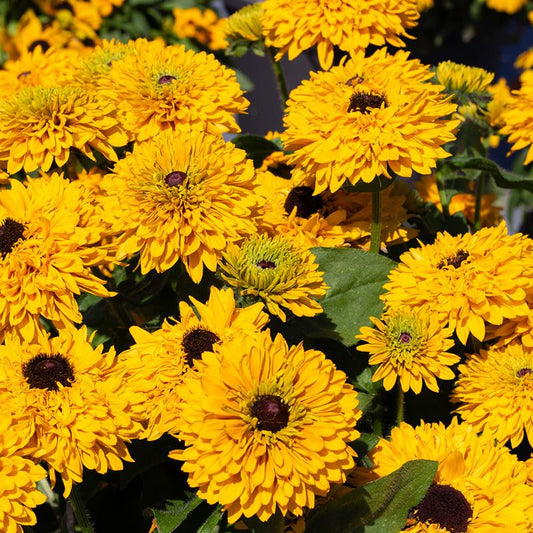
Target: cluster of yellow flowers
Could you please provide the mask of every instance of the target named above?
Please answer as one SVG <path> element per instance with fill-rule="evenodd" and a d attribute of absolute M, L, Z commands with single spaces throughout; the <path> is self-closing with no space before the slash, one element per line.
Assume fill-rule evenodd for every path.
<path fill-rule="evenodd" d="M 210 51 L 224 50 L 235 40 L 263 43 L 276 62 L 313 49 L 322 68 L 292 90 L 286 102 L 282 132 L 271 132 L 263 140 L 278 148 L 257 164 L 229 138 L 240 132 L 239 118 L 250 106 L 233 70 L 210 53 L 159 39 L 109 40 L 98 37 L 103 20 L 126 0 L 35 0 L 36 8 L 51 19 L 48 25 L 30 9 L 22 16 L 13 34 L 4 30 L 0 42 L 9 57 L 0 71 L 0 395 L 4 410 L 0 430 L 0 530 L 15 533 L 37 521 L 33 509 L 46 500 L 35 484 L 47 476 L 68 497 L 87 469 L 103 474 L 133 460 L 127 447 L 136 439 L 155 440 L 169 434 L 181 443 L 169 455 L 180 462 L 190 487 L 210 504 L 220 504 L 230 524 L 255 516 L 263 522 L 276 515 L 302 517 L 336 484 L 356 485 L 389 474 L 411 459 L 437 460 L 438 472 L 426 496 L 409 514 L 404 531 L 454 533 L 533 530 L 533 466 L 510 452 L 525 440 L 533 447 L 533 239 L 519 233 L 509 235 L 495 196 L 467 190 L 445 205 L 437 164 L 452 155 L 459 130 L 475 120 L 484 125 L 482 142 L 496 142 L 491 136 L 506 137 L 512 151 L 525 150 L 524 166 L 533 161 L 533 72 L 528 57 L 521 56 L 520 88 L 512 91 L 485 71 L 447 62 L 434 69 L 401 50 L 391 53 L 386 46 L 403 48 L 430 3 L 413 0 L 362 1 L 268 0 L 222 21 L 212 9 L 174 9 L 172 26 L 177 39 L 193 39 Z M 322 352 L 275 332 L 279 324 L 289 327 L 292 319 L 320 315 L 329 287 L 312 248 L 348 248 L 387 253 L 394 245 L 405 247 L 382 290 L 383 315 L 353 334 L 359 356 L 368 351 L 373 381 L 403 392 L 439 391 L 439 380 L 456 380 L 450 398 L 459 417 L 448 423 L 399 424 L 370 452 L 371 468 L 360 468 L 352 443 L 362 435 L 356 426 L 363 414 L 353 381 Z M 127 266 L 138 269 L 138 275 L 182 273 L 190 284 L 204 287 L 204 300 L 180 292 L 175 313 L 151 328 L 142 317 L 127 324 L 132 342 L 126 347 L 102 344 L 84 321 L 79 298 L 114 299 L 113 271 Z M 420 229 L 408 222 L 430 203 L 447 214 L 462 213 L 475 231 L 460 234 L 438 231 L 433 242 L 413 241 Z M 512 13 L 525 3 L 486 1 L 488 7 Z"/>

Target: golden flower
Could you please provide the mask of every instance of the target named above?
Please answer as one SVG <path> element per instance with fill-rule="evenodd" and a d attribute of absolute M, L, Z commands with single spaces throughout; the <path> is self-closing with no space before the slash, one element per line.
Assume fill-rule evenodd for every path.
<path fill-rule="evenodd" d="M 185 9 L 177 8 L 173 10 L 174 21 L 173 30 L 180 39 L 188 38 L 193 39 L 212 50 L 220 50 L 227 47 L 227 43 L 225 40 L 225 20 L 219 18 L 215 11 L 209 8 L 202 10 L 196 7 Z"/>
<path fill-rule="evenodd" d="M 224 260 L 221 265 L 223 279 L 232 286 L 236 287 L 242 296 L 251 296 L 264 302 L 269 312 L 279 317 L 282 321 L 286 321 L 286 313 L 282 308 L 287 309 L 297 316 L 313 316 L 322 312 L 322 306 L 315 300 L 324 296 L 328 288 L 323 279 L 323 273 L 318 271 L 318 265 L 315 261 L 315 257 L 310 251 L 298 247 L 289 236 L 278 235 L 271 237 L 264 234 L 253 236 L 243 242 L 240 247 L 232 243 L 223 254 Z"/>
<path fill-rule="evenodd" d="M 63 166 L 69 158 L 71 148 L 75 148 L 94 161 L 93 148 L 112 161 L 117 161 L 117 155 L 111 146 L 123 146 L 128 140 L 114 117 L 114 105 L 96 94 L 79 89 L 63 87 L 26 87 L 0 102 L 0 161 L 7 161 L 7 170 L 11 175 L 22 169 L 29 173 L 41 167 L 46 172 L 52 165 Z"/>
<path fill-rule="evenodd" d="M 63 27 L 67 27 L 72 31 L 78 34 L 81 39 L 95 35 L 94 30 L 98 30 L 102 23 L 102 17 L 96 4 L 110 1 L 108 0 L 69 0 L 68 3 L 61 0 L 36 0 L 35 2 L 48 15 L 57 19 Z"/>
<path fill-rule="evenodd" d="M 122 232 L 117 241 L 119 259 L 140 251 L 140 267 L 143 274 L 153 269 L 159 272 L 166 271 L 181 259 L 193 281 L 197 283 L 201 281 L 204 266 L 214 272 L 223 250 L 231 243 L 255 232 L 255 226 L 250 217 L 257 200 L 254 190 L 255 176 L 253 165 L 244 152 L 230 143 L 225 143 L 222 136 L 210 134 L 199 129 L 182 125 L 173 130 L 167 130 L 149 141 L 135 145 L 133 150 L 115 165 L 113 172 L 104 179 L 103 187 L 107 190 L 106 215 L 117 232 Z"/>
<path fill-rule="evenodd" d="M 516 13 L 526 4 L 527 0 L 485 0 L 486 6 L 497 11 L 504 12 L 510 15 Z"/>
<path fill-rule="evenodd" d="M 56 337 L 40 336 L 36 342 L 29 343 L 7 338 L 4 345 L 0 345 L 0 394 L 14 403 L 13 409 L 29 417 L 34 427 L 34 431 L 28 446 L 34 458 L 48 463 L 51 480 L 55 481 L 56 472 L 60 474 L 65 487 L 65 497 L 69 494 L 73 483 L 82 482 L 83 467 L 100 473 L 123 469 L 123 461 L 132 461 L 126 446 L 131 439 L 138 437 L 141 426 L 132 420 L 129 413 L 134 396 L 124 391 L 125 385 L 121 372 L 116 367 L 114 349 L 103 353 L 103 345 L 92 348 L 85 326 L 79 330 L 63 331 Z"/>
<path fill-rule="evenodd" d="M 424 83 L 433 76 L 429 69 L 417 60 L 409 60 L 406 52 L 400 51 L 391 57 L 384 48 L 369 56 L 351 60 L 326 72 L 314 73 L 291 92 L 287 105 L 287 113 L 284 119 L 286 130 L 283 135 L 286 149 L 294 151 L 287 162 L 297 166 L 292 175 L 296 179 L 313 186 L 317 194 L 328 188 L 334 193 L 347 180 L 353 184 L 361 181 L 368 183 L 382 175 L 390 179 L 393 173 L 403 177 L 411 177 L 414 172 L 429 174 L 439 158 L 448 156 L 442 145 L 454 139 L 453 131 L 459 121 L 445 118 L 457 109 L 441 92 L 442 86 Z"/>
<path fill-rule="evenodd" d="M 533 444 L 533 350 L 525 347 L 520 343 L 514 341 L 502 348 L 492 348 L 469 356 L 467 362 L 458 368 L 460 374 L 450 400 L 461 404 L 455 411 L 478 432 L 490 435 L 503 444 L 510 440 L 512 448 L 517 447 L 526 435 L 530 444 Z"/>
<path fill-rule="evenodd" d="M 489 72 L 481 68 L 468 66 L 450 61 L 443 61 L 438 64 L 435 73 L 436 80 L 447 89 L 452 92 L 473 93 L 481 93 L 486 92 L 494 77 L 494 73 Z"/>
<path fill-rule="evenodd" d="M 4 410 L 0 419 L 0 500 L 3 504 L 0 508 L 0 530 L 5 533 L 23 533 L 22 525 L 32 525 L 36 523 L 36 518 L 32 508 L 46 501 L 46 496 L 35 488 L 35 483 L 46 477 L 46 471 L 27 458 L 23 457 L 24 448 L 30 436 L 29 431 L 21 431 L 19 425 L 14 422 L 11 416 L 7 411 L 7 405 L 3 403 Z"/>
<path fill-rule="evenodd" d="M 529 69 L 533 68 L 533 47 L 521 53 L 515 60 L 514 65 L 516 68 L 525 69 Z"/>
<path fill-rule="evenodd" d="M 413 533 L 488 533 L 514 531 L 531 531 L 532 522 L 530 513 L 533 503 L 533 488 L 527 485 L 527 468 L 505 447 L 495 444 L 492 437 L 484 434 L 478 435 L 473 427 L 465 423 L 459 424 L 455 417 L 447 428 L 441 423 L 422 423 L 415 428 L 403 422 L 397 427 L 393 428 L 389 440 L 381 439 L 369 455 L 374 465 L 374 473 L 380 476 L 388 475 L 408 461 L 422 459 L 438 461 L 438 470 L 433 482 L 421 503 L 409 513 L 406 527 L 402 531 Z"/>
<path fill-rule="evenodd" d="M 349 0 L 340 0 L 334 3 L 317 0 L 265 0 L 262 4 L 264 12 L 262 22 L 266 45 L 279 48 L 277 60 L 287 53 L 290 60 L 316 45 L 319 63 L 324 70 L 328 70 L 333 64 L 335 47 L 352 55 L 362 52 L 370 45 L 383 46 L 387 44 L 397 47 L 405 46 L 404 38 L 410 38 L 405 30 L 416 26 L 419 16 L 416 0 L 361 0 L 355 4 Z"/>
<path fill-rule="evenodd" d="M 529 147 L 524 161 L 524 165 L 529 164 L 533 159 L 533 70 L 525 70 L 520 77 L 521 87 L 519 90 L 512 91 L 512 95 L 508 101 L 501 115 L 504 125 L 500 130 L 501 135 L 508 135 L 508 142 L 512 144 L 511 151 L 512 152 Z"/>
<path fill-rule="evenodd" d="M 454 379 L 454 373 L 450 367 L 459 361 L 460 357 L 447 351 L 454 346 L 454 341 L 450 339 L 452 332 L 449 328 L 443 328 L 435 316 L 406 309 L 397 308 L 390 311 L 380 318 L 369 317 L 376 329 L 369 327 L 361 327 L 360 334 L 354 337 L 368 344 L 358 344 L 357 350 L 370 353 L 369 364 L 378 366 L 372 378 L 374 382 L 383 379 L 384 390 L 391 390 L 398 379 L 403 391 L 413 390 L 418 395 L 424 383 L 431 391 L 438 392 L 439 388 L 436 379 Z"/>
<path fill-rule="evenodd" d="M 244 97 L 233 70 L 225 67 L 210 54 L 188 50 L 182 45 L 165 46 L 161 41 L 147 41 L 140 39 L 134 42 L 136 53 L 129 54 L 114 63 L 110 73 L 110 84 L 104 93 L 117 103 L 119 116 L 126 128 L 139 142 L 153 137 L 162 130 L 172 130 L 179 124 L 197 124 L 211 133 L 238 132 L 240 129 L 233 115 L 245 112 L 249 103 Z"/>
<path fill-rule="evenodd" d="M 236 40 L 245 40 L 251 42 L 262 40 L 262 24 L 263 10 L 262 3 L 255 4 L 246 5 L 232 14 L 226 19 L 226 23 L 224 27 L 224 32 L 227 38 L 230 42 Z"/>
<path fill-rule="evenodd" d="M 145 384 L 146 399 L 143 403 L 139 417 L 146 426 L 145 439 L 154 440 L 175 428 L 179 400 L 177 396 L 177 390 L 181 385 L 184 373 L 195 364 L 205 351 L 212 351 L 214 344 L 222 344 L 231 339 L 244 333 L 255 334 L 268 323 L 268 315 L 263 312 L 263 304 L 259 303 L 243 308 L 237 308 L 232 289 L 220 290 L 211 286 L 209 298 L 205 304 L 191 297 L 194 308 L 183 301 L 179 303 L 179 320 L 165 320 L 161 328 L 150 333 L 136 326 L 130 328 L 130 332 L 136 343 L 119 355 L 128 370 L 128 376 L 133 376 L 136 383 Z"/>
<path fill-rule="evenodd" d="M 460 341 L 465 344 L 470 333 L 481 342 L 485 336 L 485 324 L 502 324 L 504 318 L 515 318 L 528 314 L 526 298 L 533 288 L 531 240 L 521 234 L 507 235 L 506 225 L 504 221 L 496 227 L 483 228 L 476 233 L 453 236 L 446 232 L 438 234 L 433 244 L 423 244 L 418 248 L 413 248 L 401 254 L 399 265 L 389 273 L 389 281 L 383 286 L 387 292 L 381 297 L 389 307 L 408 306 L 436 316 L 440 324 L 448 324 L 456 333 Z"/>
<path fill-rule="evenodd" d="M 417 0 L 417 9 L 421 12 L 426 10 L 434 6 L 434 0 Z"/>
<path fill-rule="evenodd" d="M 502 114 L 511 97 L 511 91 L 507 83 L 505 78 L 501 78 L 494 84 L 488 87 L 488 91 L 491 96 L 491 99 L 487 105 L 488 121 L 492 128 L 497 129 L 504 125 L 502 118 Z M 500 140 L 499 131 L 498 134 L 494 134 L 489 137 L 489 146 L 492 148 L 498 148 Z"/>
<path fill-rule="evenodd" d="M 11 180 L 11 190 L 0 190 L 0 300 L 0 342 L 10 332 L 30 341 L 36 338 L 40 327 L 40 316 L 48 319 L 58 328 L 74 328 L 73 324 L 82 320 L 75 297 L 83 291 L 100 296 L 112 296 L 104 287 L 104 281 L 92 273 L 91 268 L 108 259 L 108 251 L 92 245 L 102 238 L 93 215 L 92 207 L 87 200 L 82 186 L 64 179 L 56 174 L 47 179 L 43 178 L 30 180 L 26 188 L 18 180 Z"/>
<path fill-rule="evenodd" d="M 213 347 L 214 352 L 205 352 L 195 372 L 188 373 L 179 392 L 182 399 L 177 435 L 185 444 L 186 449 L 170 452 L 170 457 L 183 461 L 182 470 L 188 473 L 188 484 L 198 489 L 198 495 L 212 504 L 220 503 L 228 514 L 228 522 L 233 523 L 243 515 L 265 521 L 279 510 L 283 516 L 290 512 L 299 517 L 305 508 L 314 508 L 316 496 L 325 496 L 332 483 L 342 483 L 345 479 L 345 472 L 353 466 L 354 451 L 346 444 L 360 436 L 354 427 L 361 415 L 356 393 L 346 381 L 346 375 L 340 371 L 318 350 L 304 350 L 302 344 L 290 347 L 280 334 L 273 341 L 268 330 L 251 335 L 237 336 L 227 342 Z"/>

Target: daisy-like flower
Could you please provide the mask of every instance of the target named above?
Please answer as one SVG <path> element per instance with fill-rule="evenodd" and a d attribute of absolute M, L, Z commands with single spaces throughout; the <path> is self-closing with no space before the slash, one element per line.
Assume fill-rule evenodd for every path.
<path fill-rule="evenodd" d="M 491 435 L 500 442 L 505 443 L 510 440 L 512 448 L 517 447 L 526 435 L 529 443 L 533 445 L 533 349 L 524 347 L 521 343 L 515 342 L 500 348 L 492 348 L 470 356 L 465 364 L 460 365 L 458 369 L 460 374 L 451 397 L 452 401 L 461 404 L 455 411 L 467 422 L 473 425 L 476 431 Z"/>
<path fill-rule="evenodd" d="M 37 465 L 31 460 L 23 456 L 22 452 L 31 434 L 22 428 L 28 427 L 23 421 L 20 427 L 7 411 L 5 404 L 0 422 L 0 500 L 3 504 L 0 508 L 0 528 L 3 533 L 23 533 L 22 525 L 32 525 L 36 523 L 36 518 L 32 508 L 46 501 L 46 496 L 36 489 L 35 483 L 46 477 L 46 472 L 41 466 Z"/>
<path fill-rule="evenodd" d="M 228 46 L 225 40 L 225 20 L 219 18 L 215 11 L 209 8 L 202 10 L 196 7 L 187 9 L 177 8 L 173 10 L 174 22 L 173 29 L 177 36 L 181 39 L 187 38 L 196 40 L 199 43 L 214 51 L 224 49 Z"/>
<path fill-rule="evenodd" d="M 109 260 L 108 252 L 95 244 L 102 239 L 100 220 L 94 220 L 92 207 L 84 193 L 84 188 L 57 175 L 30 180 L 26 187 L 16 180 L 11 180 L 11 190 L 0 190 L 0 295 L 0 340 L 9 332 L 31 341 L 40 329 L 40 316 L 50 320 L 56 328 L 74 328 L 73 324 L 82 320 L 75 297 L 82 292 L 103 296 L 111 296 L 104 286 L 104 281 L 91 272 L 91 268 Z"/>
<path fill-rule="evenodd" d="M 485 0 L 486 6 L 497 11 L 504 12 L 510 15 L 517 13 L 527 2 L 527 0 Z"/>
<path fill-rule="evenodd" d="M 255 515 L 264 522 L 278 510 L 283 516 L 290 512 L 299 517 L 305 508 L 314 508 L 316 496 L 325 496 L 332 483 L 342 483 L 345 479 L 345 472 L 353 466 L 354 451 L 346 444 L 360 436 L 354 425 L 361 416 L 356 393 L 346 381 L 346 375 L 340 371 L 318 350 L 304 350 L 303 345 L 289 347 L 281 335 L 272 340 L 268 331 L 240 336 L 214 347 L 214 352 L 205 352 L 198 366 L 198 372 L 189 372 L 179 393 L 182 399 L 177 437 L 185 442 L 185 449 L 171 452 L 170 457 L 183 461 L 182 470 L 188 473 L 188 485 L 198 488 L 198 495 L 212 504 L 220 503 L 227 512 L 229 522 L 233 523 L 243 515 L 249 517 Z"/>
<path fill-rule="evenodd" d="M 406 526 L 402 531 L 413 533 L 486 533 L 517 531 L 531 531 L 532 521 L 530 512 L 533 504 L 533 488 L 527 485 L 527 468 L 505 447 L 496 444 L 491 436 L 478 433 L 473 427 L 465 423 L 459 424 L 455 418 L 447 428 L 441 423 L 428 424 L 423 422 L 417 428 L 402 422 L 399 427 L 393 428 L 389 440 L 381 439 L 369 455 L 374 465 L 374 473 L 381 477 L 389 474 L 410 460 L 422 459 L 438 461 L 438 470 L 433 482 L 421 503 L 410 512 Z"/>
<path fill-rule="evenodd" d="M 520 233 L 508 236 L 506 225 L 503 221 L 498 227 L 483 228 L 476 233 L 454 236 L 447 233 L 439 233 L 433 244 L 423 244 L 418 248 L 412 248 L 401 255 L 399 265 L 389 273 L 389 280 L 384 286 L 386 293 L 381 297 L 390 308 L 405 306 L 419 309 L 429 314 L 434 314 L 442 325 L 448 324 L 456 333 L 461 343 L 465 344 L 470 333 L 481 342 L 485 336 L 486 323 L 500 325 L 505 318 L 516 318 L 528 314 L 527 296 L 533 291 L 532 241 Z"/>
<path fill-rule="evenodd" d="M 212 271 L 216 271 L 217 263 L 227 245 L 255 232 L 255 227 L 250 217 L 258 198 L 254 192 L 255 174 L 252 162 L 246 158 L 246 153 L 230 143 L 225 143 L 222 136 L 210 134 L 199 129 L 182 125 L 173 130 L 168 130 L 147 142 L 136 144 L 133 151 L 115 165 L 113 173 L 106 176 L 103 186 L 107 191 L 106 214 L 117 232 L 123 232 L 117 237 L 118 259 L 140 251 L 140 267 L 143 274 L 153 269 L 159 272 L 166 271 L 181 259 L 193 281 L 197 283 L 201 280 L 204 266 Z"/>
<path fill-rule="evenodd" d="M 438 64 L 435 73 L 436 80 L 450 91 L 454 92 L 471 93 L 481 93 L 486 92 L 494 77 L 494 73 L 489 72 L 481 68 L 468 66 L 450 61 L 443 61 Z"/>
<path fill-rule="evenodd" d="M 126 144 L 127 138 L 114 116 L 115 106 L 96 94 L 79 89 L 63 87 L 38 87 L 25 87 L 7 98 L 0 101 L 0 161 L 6 161 L 8 173 L 13 174 L 22 169 L 29 173 L 39 168 L 47 172 L 55 161 L 56 166 L 63 166 L 68 160 L 71 148 L 75 148 L 94 161 L 93 148 L 112 161 L 117 161 L 117 156 L 112 147 L 122 146 Z"/>
<path fill-rule="evenodd" d="M 263 328 L 268 322 L 268 315 L 263 312 L 263 304 L 259 303 L 243 308 L 236 308 L 233 289 L 220 290 L 215 287 L 211 287 L 209 298 L 205 304 L 191 297 L 194 308 L 185 302 L 179 304 L 179 320 L 166 320 L 160 329 L 153 332 L 148 332 L 138 327 L 130 327 L 130 332 L 135 341 L 134 345 L 119 355 L 128 370 L 128 376 L 133 376 L 137 383 L 146 384 L 146 397 L 139 417 L 146 426 L 145 438 L 153 441 L 176 426 L 176 411 L 169 406 L 169 398 L 177 399 L 177 388 L 181 386 L 184 373 L 192 368 L 205 351 L 212 351 L 215 344 L 222 344 L 233 338 L 242 334 L 254 334 Z"/>
<path fill-rule="evenodd" d="M 362 181 L 369 184 L 379 175 L 391 178 L 393 173 L 403 177 L 411 177 L 414 172 L 429 174 L 439 158 L 448 156 L 442 145 L 454 139 L 453 131 L 459 121 L 446 118 L 457 109 L 442 92 L 443 86 L 426 83 L 434 74 L 417 60 L 408 60 L 408 53 L 401 51 L 392 56 L 384 49 L 380 49 L 372 55 L 349 60 L 327 72 L 311 73 L 311 80 L 305 80 L 291 92 L 287 105 L 287 113 L 284 119 L 286 130 L 282 136 L 287 149 L 295 152 L 289 156 L 288 163 L 297 166 L 292 175 L 303 184 L 313 186 L 317 194 L 329 188 L 334 193 L 347 180 L 353 184 Z"/>
<path fill-rule="evenodd" d="M 398 380 L 403 391 L 413 390 L 418 395 L 424 383 L 431 391 L 438 392 L 439 388 L 436 379 L 454 379 L 454 373 L 450 367 L 459 361 L 460 357 L 447 351 L 454 346 L 454 341 L 450 338 L 452 331 L 442 326 L 434 316 L 406 309 L 393 309 L 380 319 L 369 317 L 376 329 L 369 327 L 363 327 L 355 338 L 367 343 L 358 345 L 357 350 L 370 353 L 369 365 L 378 365 L 372 379 L 375 382 L 383 379 L 384 390 L 391 390 Z"/>
<path fill-rule="evenodd" d="M 123 468 L 123 461 L 132 461 L 126 446 L 127 442 L 139 436 L 141 426 L 132 420 L 129 411 L 136 398 L 125 390 L 125 381 L 116 366 L 114 349 L 103 353 L 103 345 L 92 348 L 85 326 L 79 330 L 61 332 L 55 337 L 40 336 L 38 342 L 28 343 L 8 338 L 0 348 L 0 398 L 8 399 L 14 413 L 22 413 L 30 419 L 34 430 L 27 447 L 34 458 L 48 463 L 51 480 L 55 482 L 56 472 L 60 474 L 65 487 L 65 497 L 69 494 L 73 483 L 78 483 L 82 481 L 84 467 L 102 473 Z"/>
<path fill-rule="evenodd" d="M 415 0 L 360 0 L 355 4 L 349 0 L 340 0 L 336 2 L 325 2 L 321 0 L 266 0 L 262 3 L 264 12 L 262 22 L 266 45 L 280 49 L 275 59 L 279 60 L 286 53 L 290 61 L 316 44 L 319 63 L 325 71 L 333 65 L 335 47 L 352 55 L 362 52 L 370 45 L 382 46 L 388 44 L 397 47 L 405 46 L 404 38 L 410 38 L 406 30 L 415 26 L 420 15 Z"/>
<path fill-rule="evenodd" d="M 507 102 L 505 108 L 501 114 L 501 119 L 504 124 L 500 131 L 501 135 L 508 135 L 508 142 L 512 144 L 510 152 L 517 151 L 529 147 L 523 164 L 526 165 L 533 161 L 533 70 L 526 70 L 520 77 L 521 86 L 519 90 L 512 91 L 512 96 Z"/>
<path fill-rule="evenodd" d="M 138 140 L 142 141 L 153 137 L 162 130 L 173 130 L 177 124 L 196 124 L 212 133 L 235 132 L 241 131 L 233 115 L 245 112 L 249 104 L 244 97 L 236 78 L 234 71 L 224 66 L 211 54 L 189 50 L 183 45 L 166 46 L 162 41 L 147 41 L 140 39 L 134 43 L 136 52 L 114 62 L 110 75 L 110 82 L 104 93 L 117 103 L 120 118 L 125 128 Z"/>
<path fill-rule="evenodd" d="M 323 279 L 323 273 L 318 271 L 318 266 L 312 253 L 295 245 L 290 237 L 279 235 L 272 237 L 263 234 L 251 237 L 239 246 L 231 244 L 223 254 L 224 260 L 221 265 L 224 281 L 237 288 L 241 295 L 255 297 L 264 302 L 269 312 L 285 322 L 286 318 L 285 308 L 297 316 L 313 316 L 322 312 L 322 306 L 315 300 L 324 296 L 328 288 Z"/>
<path fill-rule="evenodd" d="M 240 41 L 244 40 L 250 42 L 260 41 L 262 38 L 262 22 L 263 10 L 262 3 L 246 5 L 227 18 L 224 27 L 224 33 L 229 41 Z"/>

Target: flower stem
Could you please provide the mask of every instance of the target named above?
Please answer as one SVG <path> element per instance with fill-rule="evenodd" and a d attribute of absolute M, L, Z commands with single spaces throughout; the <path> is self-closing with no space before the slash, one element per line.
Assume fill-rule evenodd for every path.
<path fill-rule="evenodd" d="M 397 392 L 397 425 L 399 426 L 403 420 L 404 418 L 404 404 L 405 394 L 400 383 L 398 383 Z"/>
<path fill-rule="evenodd" d="M 89 515 L 85 506 L 82 499 L 81 494 L 77 485 L 73 484 L 72 488 L 71 493 L 68 499 L 72 507 L 76 520 L 81 531 L 81 533 L 94 533 L 94 531 Z"/>
<path fill-rule="evenodd" d="M 483 172 L 478 178 L 476 184 L 475 200 L 475 204 L 474 227 L 473 225 L 474 232 L 481 230 L 481 212 L 482 198 L 484 193 L 485 183 L 485 175 Z"/>
<path fill-rule="evenodd" d="M 272 47 L 267 47 L 267 48 L 271 61 L 276 78 L 282 101 L 283 109 L 286 107 L 286 102 L 289 95 L 285 78 L 283 71 L 279 62 L 275 60 L 275 52 Z"/>
<path fill-rule="evenodd" d="M 372 192 L 372 212 L 371 233 L 370 252 L 379 253 L 381 241 L 381 195 L 379 190 Z"/>
<path fill-rule="evenodd" d="M 436 181 L 438 189 L 440 199 L 442 207 L 442 211 L 445 217 L 450 217 L 449 208 L 449 204 L 448 195 L 446 194 L 446 190 L 445 186 L 444 181 L 441 175 L 437 171 L 436 176 Z"/>

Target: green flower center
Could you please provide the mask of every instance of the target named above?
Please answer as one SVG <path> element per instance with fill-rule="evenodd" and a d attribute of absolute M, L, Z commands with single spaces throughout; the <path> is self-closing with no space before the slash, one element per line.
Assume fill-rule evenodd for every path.
<path fill-rule="evenodd" d="M 424 338 L 424 325 L 416 315 L 409 313 L 399 313 L 389 316 L 386 320 L 386 327 L 385 334 L 387 347 L 390 354 L 391 359 L 401 363 L 408 368 L 412 365 L 414 358 L 423 350 Z"/>
<path fill-rule="evenodd" d="M 359 91 L 351 95 L 348 110 L 348 112 L 353 112 L 358 111 L 364 114 L 369 113 L 371 109 L 380 108 L 383 103 L 387 106 L 387 103 L 384 97 L 378 94 L 363 91 Z"/>
<path fill-rule="evenodd" d="M 289 216 L 295 207 L 297 208 L 296 215 L 307 219 L 320 210 L 323 206 L 323 201 L 321 195 L 313 195 L 314 190 L 310 187 L 304 186 L 300 186 L 294 188 L 290 191 L 284 204 L 284 209 Z"/>
<path fill-rule="evenodd" d="M 200 359 L 202 355 L 205 351 L 212 351 L 213 345 L 219 342 L 220 338 L 214 333 L 206 329 L 199 327 L 188 332 L 182 339 L 182 347 L 186 355 L 186 362 L 189 367 L 192 367 L 195 359 Z"/>
<path fill-rule="evenodd" d="M 438 266 L 439 270 L 445 266 L 452 266 L 455 268 L 459 268 L 461 265 L 469 256 L 468 252 L 463 250 L 459 250 L 454 256 L 441 260 Z"/>
<path fill-rule="evenodd" d="M 158 84 L 161 85 L 172 83 L 177 78 L 171 75 L 162 75 L 158 80 Z"/>
<path fill-rule="evenodd" d="M 532 369 L 525 367 L 527 368 L 523 368 L 517 371 L 516 376 L 519 378 L 521 378 L 527 375 L 532 373 L 533 371 Z"/>
<path fill-rule="evenodd" d="M 466 533 L 469 522 L 473 515 L 473 511 L 464 495 L 453 487 L 446 485 L 432 484 L 422 502 L 414 510 L 414 516 L 419 522 L 436 524 L 440 527 L 452 533 Z"/>
<path fill-rule="evenodd" d="M 251 416 L 257 418 L 257 428 L 262 431 L 270 431 L 274 433 L 279 431 L 288 425 L 289 417 L 289 406 L 284 402 L 280 396 L 267 394 L 256 397 L 251 406 Z"/>
<path fill-rule="evenodd" d="M 0 226 L 0 254 L 3 258 L 10 253 L 15 245 L 20 239 L 24 239 L 23 235 L 24 229 L 24 225 L 10 218 L 6 218 Z"/>
<path fill-rule="evenodd" d="M 180 171 L 173 171 L 165 176 L 164 181 L 167 186 L 172 187 L 177 187 L 183 184 L 187 177 L 187 173 Z"/>
<path fill-rule="evenodd" d="M 39 354 L 28 362 L 24 364 L 22 369 L 23 375 L 31 388 L 36 388 L 50 390 L 59 390 L 58 382 L 65 387 L 70 387 L 75 379 L 73 369 L 68 360 L 61 355 Z"/>
<path fill-rule="evenodd" d="M 40 46 L 42 50 L 43 53 L 47 51 L 50 47 L 50 44 L 45 40 L 40 39 L 33 41 L 28 47 L 28 52 L 33 52 L 36 48 Z"/>

